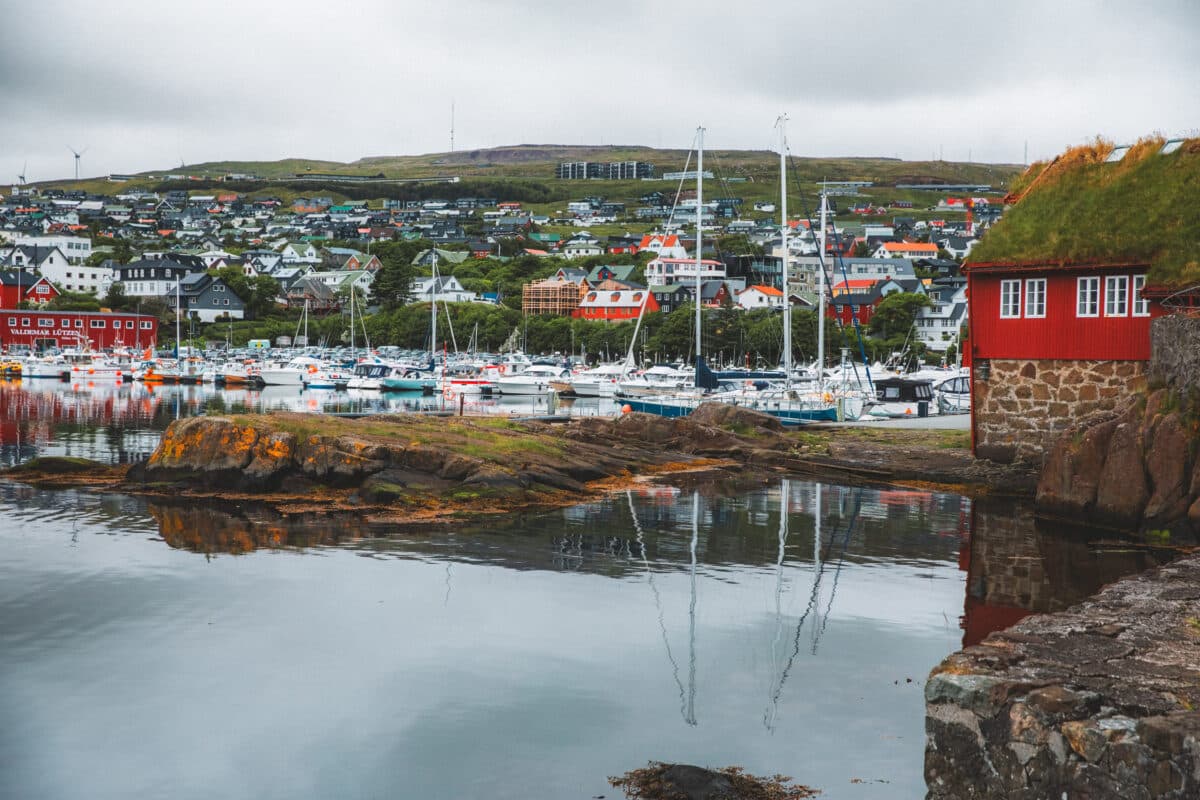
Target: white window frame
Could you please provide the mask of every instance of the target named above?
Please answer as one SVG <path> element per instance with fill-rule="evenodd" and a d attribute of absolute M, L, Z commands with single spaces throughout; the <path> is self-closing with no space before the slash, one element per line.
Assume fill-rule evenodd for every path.
<path fill-rule="evenodd" d="M 1076 317 L 1094 318 L 1099 316 L 1100 306 L 1100 278 L 1096 276 L 1077 277 Z M 1085 287 L 1088 287 L 1086 295 Z"/>
<path fill-rule="evenodd" d="M 1105 289 L 1104 306 L 1104 317 L 1128 317 L 1130 308 L 1129 283 L 1129 275 L 1110 275 L 1105 277 L 1104 285 Z M 1119 307 L 1113 303 L 1114 294 L 1120 300 Z"/>
<path fill-rule="evenodd" d="M 1021 317 L 1021 303 L 1022 297 L 1021 280 L 1016 279 L 1000 281 L 1000 319 L 1015 319 Z"/>
<path fill-rule="evenodd" d="M 1025 280 L 1024 317 L 1029 318 L 1046 318 L 1046 302 L 1047 282 L 1046 278 L 1031 278 Z"/>
<path fill-rule="evenodd" d="M 1146 317 L 1150 315 L 1149 301 L 1141 296 L 1146 284 L 1146 274 L 1132 275 L 1131 282 L 1130 300 L 1131 302 L 1131 316 L 1136 317 Z"/>

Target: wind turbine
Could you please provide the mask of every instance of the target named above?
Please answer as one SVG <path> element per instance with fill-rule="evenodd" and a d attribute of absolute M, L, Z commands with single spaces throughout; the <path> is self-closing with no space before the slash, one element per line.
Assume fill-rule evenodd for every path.
<path fill-rule="evenodd" d="M 78 151 L 67 145 L 68 150 L 73 153 L 74 157 L 75 173 L 75 179 L 78 180 L 80 176 L 80 160 L 82 155 L 89 149 L 86 147 Z"/>
<path fill-rule="evenodd" d="M 19 181 L 18 185 L 23 186 L 26 184 L 27 161 L 25 162 L 22 169 L 21 173 L 17 175 Z"/>

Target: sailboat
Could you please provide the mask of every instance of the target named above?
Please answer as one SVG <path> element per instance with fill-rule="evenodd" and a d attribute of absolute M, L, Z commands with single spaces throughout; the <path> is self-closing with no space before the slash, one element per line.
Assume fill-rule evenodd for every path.
<path fill-rule="evenodd" d="M 398 370 L 380 381 L 380 388 L 385 391 L 395 391 L 406 392 L 417 391 L 427 393 L 435 391 L 438 387 L 438 381 L 434 373 L 437 350 L 437 264 L 435 256 L 432 268 L 430 333 L 430 358 L 428 367 L 424 369 L 414 366 L 402 371 Z"/>
<path fill-rule="evenodd" d="M 722 386 L 717 376 L 705 365 L 701 350 L 702 329 L 701 318 L 703 143 L 703 128 L 698 129 L 697 166 L 696 263 L 695 372 L 693 389 L 679 393 L 643 398 L 625 398 L 624 403 L 627 409 L 673 418 L 687 416 L 704 401 L 714 401 L 752 408 L 774 416 L 785 424 L 792 425 L 816 421 L 835 421 L 839 419 L 838 406 L 822 391 L 806 394 L 795 391 L 791 385 L 792 364 L 790 310 L 788 299 L 788 271 L 786 197 L 786 139 L 784 128 L 786 117 L 781 116 L 777 122 L 781 138 L 780 156 L 782 211 L 784 312 L 783 317 L 784 341 L 784 384 L 779 388 L 760 390 L 757 385 L 747 387 L 743 384 Z M 820 348 L 823 356 L 823 302 L 818 324 Z"/>

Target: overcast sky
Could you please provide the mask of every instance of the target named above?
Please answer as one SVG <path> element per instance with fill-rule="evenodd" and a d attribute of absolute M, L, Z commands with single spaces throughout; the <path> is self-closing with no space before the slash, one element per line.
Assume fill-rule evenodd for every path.
<path fill-rule="evenodd" d="M 0 186 L 12 182 L 26 162 L 29 181 L 69 177 L 74 169 L 68 146 L 84 148 L 83 175 L 142 171 L 215 160 L 302 157 L 349 161 L 365 156 L 416 154 L 449 150 L 450 108 L 454 100 L 457 150 L 526 143 L 689 146 L 696 124 L 705 124 L 709 148 L 771 148 L 775 116 L 788 112 L 790 152 L 797 155 L 869 155 L 1007 162 L 1044 157 L 1099 134 L 1121 141 L 1149 132 L 1194 133 L 1200 126 L 1200 2 L 1193 0 L 1127 2 L 1056 0 L 806 2 L 793 0 L 722 2 L 667 0 L 354 0 L 208 0 L 196 3 L 118 0 L 0 0 Z"/>

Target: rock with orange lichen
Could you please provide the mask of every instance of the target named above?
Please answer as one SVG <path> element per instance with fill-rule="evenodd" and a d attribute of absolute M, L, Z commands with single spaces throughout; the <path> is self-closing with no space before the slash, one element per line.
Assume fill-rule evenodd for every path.
<path fill-rule="evenodd" d="M 628 472 L 649 473 L 669 462 L 688 462 L 694 458 L 679 451 L 685 445 L 737 456 L 739 439 L 725 430 L 636 415 L 588 425 L 588 433 L 577 438 L 561 428 L 496 419 L 440 419 L 394 416 L 350 420 L 309 415 L 277 414 L 251 417 L 199 417 L 172 423 L 149 461 L 130 470 L 129 484 L 196 492 L 229 491 L 287 496 L 291 503 L 319 487 L 353 492 L 337 501 L 349 505 L 416 507 L 429 500 L 469 506 L 468 500 L 485 499 L 499 506 L 508 501 L 513 509 L 553 497 L 557 502 L 568 493 L 585 494 L 588 484 Z"/>

